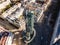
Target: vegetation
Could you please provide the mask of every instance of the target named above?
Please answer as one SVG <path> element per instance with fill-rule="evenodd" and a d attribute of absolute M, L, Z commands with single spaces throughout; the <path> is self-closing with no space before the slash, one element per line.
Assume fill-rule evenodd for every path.
<path fill-rule="evenodd" d="M 5 11 L 11 7 L 12 7 L 12 4 L 10 4 L 5 7 L 7 8 L 2 9 L 2 12 L 1 13 L 5 12 Z"/>

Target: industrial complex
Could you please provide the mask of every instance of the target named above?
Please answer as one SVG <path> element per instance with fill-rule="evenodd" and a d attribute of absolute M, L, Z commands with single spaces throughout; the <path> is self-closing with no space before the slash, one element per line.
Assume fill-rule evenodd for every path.
<path fill-rule="evenodd" d="M 59 26 L 60 28 L 60 24 L 59 20 L 60 22 L 60 17 L 59 4 L 59 0 L 0 0 L 0 45 L 59 45 L 60 43 L 58 42 L 60 39 L 60 34 L 59 29 L 60 31 Z"/>

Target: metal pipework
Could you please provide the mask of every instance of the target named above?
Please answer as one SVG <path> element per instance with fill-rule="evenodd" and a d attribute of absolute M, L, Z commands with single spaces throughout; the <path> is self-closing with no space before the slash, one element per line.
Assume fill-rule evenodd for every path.
<path fill-rule="evenodd" d="M 25 43 L 29 43 L 35 38 L 36 34 L 36 32 L 34 28 L 34 16 L 33 12 L 28 12 L 28 14 L 26 16 L 26 29 L 23 33 L 23 38 Z"/>

